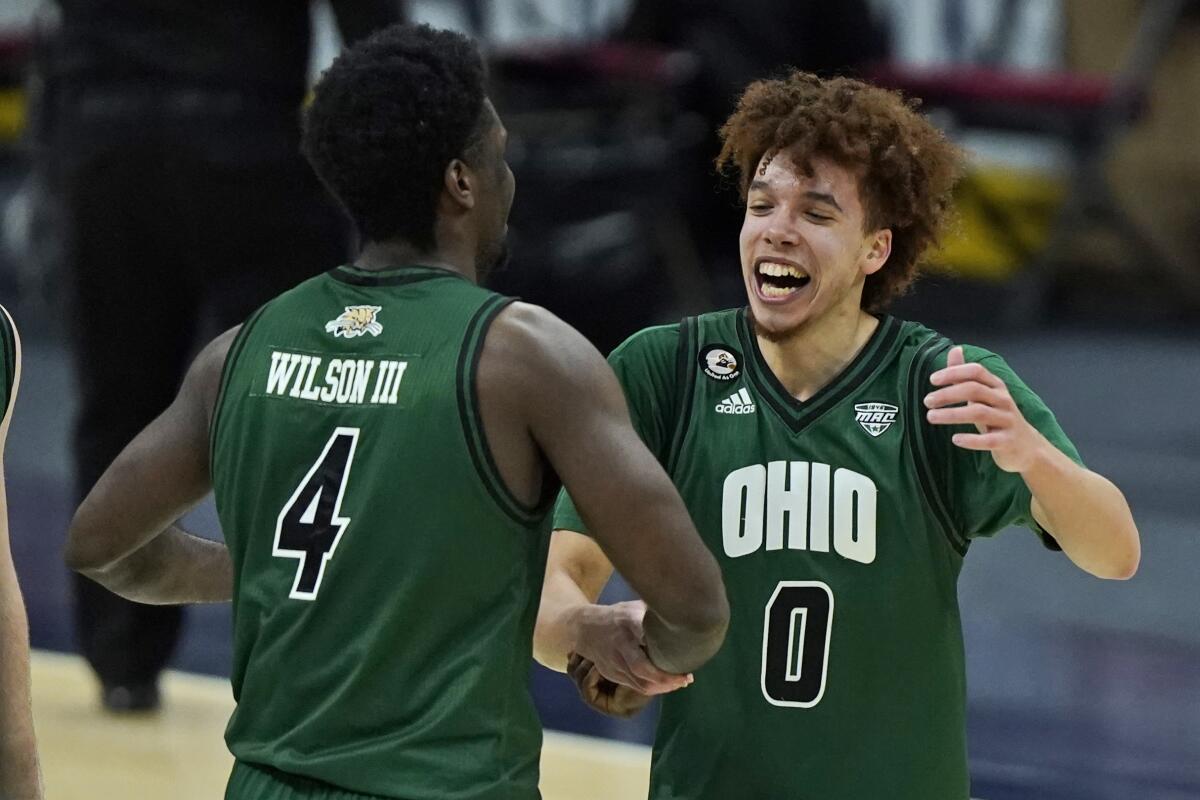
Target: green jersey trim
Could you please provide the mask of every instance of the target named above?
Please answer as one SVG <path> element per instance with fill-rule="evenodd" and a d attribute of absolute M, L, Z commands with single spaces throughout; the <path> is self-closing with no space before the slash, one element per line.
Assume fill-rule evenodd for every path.
<path fill-rule="evenodd" d="M 228 384 L 233 371 L 233 367 L 247 340 L 250 332 L 265 310 L 267 306 L 263 305 L 251 315 L 239 330 L 229 348 L 222 369 L 209 432 L 209 459 L 210 471 L 215 463 L 216 447 L 219 424 L 221 420 L 225 396 Z"/>
<path fill-rule="evenodd" d="M 342 265 L 331 270 L 326 274 L 331 278 L 345 284 L 357 286 L 396 286 L 419 282 L 431 279 L 448 277 L 466 281 L 468 277 L 458 272 L 443 268 L 417 265 L 379 270 L 367 270 L 350 265 Z"/>
<path fill-rule="evenodd" d="M 477 374 L 487 332 L 495 318 L 516 299 L 496 294 L 484 302 L 469 321 L 458 359 L 456 384 L 458 404 L 468 450 L 477 472 L 487 491 L 501 510 L 517 523 L 527 527 L 540 523 L 556 495 L 552 494 L 547 500 L 532 506 L 526 505 L 514 496 L 500 474 L 487 441 L 479 408 L 477 389 Z"/>
<path fill-rule="evenodd" d="M 951 345 L 949 340 L 935 333 L 922 342 L 910 365 L 907 386 L 908 401 L 907 406 L 908 423 L 906 427 L 909 436 L 919 484 L 928 506 L 951 547 L 963 558 L 966 554 L 970 544 L 957 529 L 945 498 L 939 488 L 942 484 L 935 477 L 937 473 L 932 462 L 932 454 L 935 449 L 930 437 L 934 431 L 924 416 L 925 407 L 923 397 L 934 360 Z"/>
<path fill-rule="evenodd" d="M 806 401 L 797 400 L 781 383 L 767 364 L 762 354 L 746 308 L 737 311 L 738 334 L 747 356 L 747 373 L 756 390 L 795 433 L 799 433 L 805 428 L 852 393 L 884 365 L 901 338 L 901 322 L 890 316 L 884 316 L 866 344 L 845 369 L 832 381 Z"/>
<path fill-rule="evenodd" d="M 666 453 L 666 458 L 662 462 L 668 474 L 672 474 L 682 450 L 683 443 L 690 423 L 696 379 L 697 362 L 693 355 L 698 347 L 698 321 L 696 317 L 688 317 L 680 322 L 680 333 L 676 357 L 676 394 L 674 407 L 676 420 Z"/>
<path fill-rule="evenodd" d="M 11 406 L 16 372 L 16 348 L 14 331 L 15 326 L 5 307 L 0 306 L 0 352 L 3 358 L 3 375 L 2 375 L 4 390 L 3 398 L 4 404 L 0 409 L 0 422 L 6 417 Z"/>

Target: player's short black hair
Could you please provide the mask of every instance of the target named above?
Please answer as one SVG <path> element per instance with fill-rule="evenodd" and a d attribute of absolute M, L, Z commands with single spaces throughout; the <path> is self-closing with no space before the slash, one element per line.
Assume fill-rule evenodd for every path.
<path fill-rule="evenodd" d="M 423 25 L 400 24 L 384 28 L 341 54 L 321 76 L 304 118 L 302 150 L 319 177 L 348 212 L 366 242 L 400 238 L 424 249 L 433 249 L 436 206 L 446 164 L 466 151 L 485 130 L 485 67 L 479 50 L 472 40 L 460 34 Z"/>

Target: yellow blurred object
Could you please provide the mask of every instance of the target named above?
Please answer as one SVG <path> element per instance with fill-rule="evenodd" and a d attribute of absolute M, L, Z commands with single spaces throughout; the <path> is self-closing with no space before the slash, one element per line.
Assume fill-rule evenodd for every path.
<path fill-rule="evenodd" d="M 0 143 L 5 145 L 14 143 L 20 136 L 24 129 L 26 114 L 25 94 L 21 88 L 0 89 Z"/>
<path fill-rule="evenodd" d="M 1030 259 L 1046 244 L 1054 220 L 1065 194 L 1065 186 L 1062 180 L 1045 173 L 994 166 L 972 168 L 960 185 L 955 198 L 959 218 L 956 226 L 946 238 L 942 248 L 931 257 L 931 267 L 968 278 L 1001 281 L 1009 278 L 1028 264 Z"/>

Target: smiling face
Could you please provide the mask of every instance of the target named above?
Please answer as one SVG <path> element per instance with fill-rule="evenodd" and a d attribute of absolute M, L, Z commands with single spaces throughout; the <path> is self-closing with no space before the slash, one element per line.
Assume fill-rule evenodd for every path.
<path fill-rule="evenodd" d="M 811 176 L 793 162 L 787 152 L 764 155 L 749 187 L 745 217 L 739 241 L 743 276 L 757 332 L 770 340 L 783 340 L 831 315 L 858 314 L 865 277 L 882 268 L 890 252 L 891 232 L 886 229 L 866 231 L 865 213 L 854 172 L 820 155 L 810 158 Z"/>

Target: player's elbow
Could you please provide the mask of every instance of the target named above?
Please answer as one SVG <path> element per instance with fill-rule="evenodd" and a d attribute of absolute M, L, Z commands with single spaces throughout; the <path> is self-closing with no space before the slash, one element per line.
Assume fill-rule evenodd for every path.
<path fill-rule="evenodd" d="M 1135 533 L 1132 542 L 1123 547 L 1109 559 L 1105 566 L 1103 574 L 1097 573 L 1099 577 L 1112 580 L 1129 580 L 1135 575 L 1140 564 L 1140 546 Z"/>
<path fill-rule="evenodd" d="M 1110 543 L 1101 557 L 1093 559 L 1086 569 L 1096 577 L 1111 580 L 1128 580 L 1135 575 L 1140 564 L 1140 540 L 1135 525 L 1130 521 L 1127 525 L 1112 534 L 1109 538 Z"/>
<path fill-rule="evenodd" d="M 116 556 L 106 544 L 94 526 L 90 524 L 85 508 L 81 507 L 74 516 L 69 527 L 63 558 L 70 569 L 90 577 L 105 570 L 116 560 Z"/>
<path fill-rule="evenodd" d="M 718 573 L 715 579 L 701 590 L 692 595 L 692 600 L 677 623 L 679 627 L 686 630 L 698 640 L 707 644 L 711 651 L 708 655 L 715 654 L 724 640 L 730 618 L 730 609 L 724 586 Z"/>

